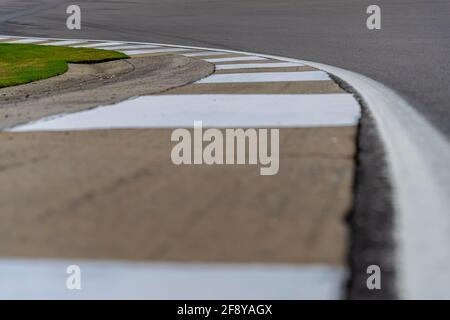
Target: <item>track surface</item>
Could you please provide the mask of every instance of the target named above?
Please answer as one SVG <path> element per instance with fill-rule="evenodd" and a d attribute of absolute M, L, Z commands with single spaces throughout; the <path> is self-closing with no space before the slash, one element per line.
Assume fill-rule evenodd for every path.
<path fill-rule="evenodd" d="M 449 22 L 450 5 L 449 1 L 397 0 L 394 4 L 387 1 L 376 1 L 382 8 L 382 31 L 370 31 L 365 28 L 366 8 L 373 1 L 293 0 L 220 0 L 208 1 L 204 0 L 100 1 L 78 1 L 83 10 L 83 31 L 70 31 L 65 28 L 65 9 L 71 1 L 44 0 L 40 1 L 0 0 L 0 34 L 78 38 L 88 38 L 171 43 L 267 53 L 321 62 L 351 70 L 372 78 L 394 89 L 404 97 L 441 132 L 448 138 L 450 134 L 448 103 L 450 96 L 449 86 L 450 60 L 447 55 L 450 50 Z M 376 143 L 373 124 L 368 121 L 362 127 L 359 145 L 359 171 L 357 175 L 357 195 L 354 218 L 362 219 L 372 231 L 373 218 L 382 223 L 377 230 L 383 230 L 389 236 L 392 216 L 392 209 L 388 191 L 389 185 L 384 174 L 383 161 L 376 156 L 381 147 Z M 359 225 L 358 234 L 353 235 L 352 263 L 354 283 L 349 284 L 350 297 L 366 296 L 360 290 L 357 279 L 361 274 L 365 276 L 365 271 L 357 268 L 373 263 L 380 264 L 384 271 L 393 272 L 388 260 L 379 262 L 380 257 L 387 258 L 393 244 L 387 235 L 381 242 L 378 232 L 371 234 L 360 229 L 361 221 L 354 220 L 352 225 Z M 390 298 L 395 296 L 395 288 L 386 288 L 381 296 Z M 375 247 L 373 254 L 367 255 L 364 250 Z"/>
<path fill-rule="evenodd" d="M 395 1 L 309 0 L 188 0 L 85 1 L 78 1 L 82 8 L 82 31 L 68 31 L 65 26 L 65 9 L 72 1 L 41 0 L 37 1 L 0 0 L 0 33 L 42 36 L 109 39 L 162 42 L 262 52 L 321 62 L 345 68 L 368 76 L 383 83 L 399 92 L 448 138 L 450 134 L 449 118 L 450 84 L 450 60 L 448 54 L 450 47 L 450 3 L 445 0 L 399 0 Z M 368 31 L 365 26 L 367 5 L 376 3 L 382 7 L 382 31 Z"/>

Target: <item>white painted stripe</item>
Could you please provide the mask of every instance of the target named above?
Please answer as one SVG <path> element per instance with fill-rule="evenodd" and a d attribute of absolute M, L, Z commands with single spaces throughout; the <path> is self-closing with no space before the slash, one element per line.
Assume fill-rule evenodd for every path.
<path fill-rule="evenodd" d="M 97 42 L 93 43 L 88 40 L 85 41 L 90 43 L 80 44 L 73 45 L 71 46 L 75 48 L 79 48 L 90 47 L 100 45 L 105 42 Z"/>
<path fill-rule="evenodd" d="M 299 63 L 285 62 L 275 62 L 273 63 L 265 63 L 243 64 L 234 64 L 220 65 L 216 66 L 216 70 L 220 70 L 239 69 L 260 68 L 271 68 L 292 67 L 297 67 L 302 66 L 304 65 Z"/>
<path fill-rule="evenodd" d="M 186 53 L 182 54 L 182 55 L 190 57 L 198 57 L 207 56 L 224 55 L 228 53 L 226 52 L 208 51 L 201 51 L 203 52 Z"/>
<path fill-rule="evenodd" d="M 242 61 L 267 60 L 269 59 L 261 57 L 255 56 L 245 56 L 241 57 L 237 57 L 221 58 L 216 58 L 204 59 L 204 60 L 212 63 L 219 62 L 227 62 Z"/>
<path fill-rule="evenodd" d="M 110 50 L 126 50 L 143 49 L 148 49 L 159 48 L 163 48 L 159 46 L 149 45 L 119 45 L 117 46 L 107 46 L 107 49 Z M 104 47 L 100 47 L 98 48 L 102 48 Z"/>
<path fill-rule="evenodd" d="M 9 43 L 20 44 L 30 44 L 43 41 L 48 41 L 48 39 L 44 39 L 30 38 L 25 38 L 27 39 L 22 39 L 11 41 L 9 41 Z"/>
<path fill-rule="evenodd" d="M 82 45 L 78 45 L 73 47 L 78 47 L 93 48 L 97 48 L 113 46 L 123 45 L 127 44 L 124 42 L 101 42 L 97 43 L 93 43 Z"/>
<path fill-rule="evenodd" d="M 343 268 L 321 265 L 220 264 L 168 263 L 80 260 L 0 259 L 0 299 L 158 299 L 170 300 L 209 299 L 278 299 L 340 299 L 340 290 L 347 274 Z M 81 290 L 70 290 L 66 288 L 67 275 L 66 270 L 69 265 L 78 265 L 81 269 Z"/>
<path fill-rule="evenodd" d="M 60 41 L 48 43 L 43 44 L 43 45 L 52 46 L 65 46 L 79 43 L 86 42 L 82 40 L 63 40 L 65 41 Z"/>
<path fill-rule="evenodd" d="M 165 48 L 161 49 L 152 49 L 132 50 L 124 50 L 120 51 L 128 55 L 146 54 L 153 53 L 159 53 L 172 52 L 187 51 L 187 49 L 177 48 Z"/>
<path fill-rule="evenodd" d="M 303 72 L 285 72 L 253 73 L 220 74 L 214 74 L 206 78 L 200 80 L 195 83 L 201 84 L 204 83 L 243 83 L 266 82 L 280 82 L 303 81 L 324 81 L 331 80 L 328 74 L 322 71 L 307 71 Z"/>
<path fill-rule="evenodd" d="M 16 127 L 9 130 L 14 132 L 33 131 L 52 131 L 127 128 L 164 128 L 193 127 L 194 121 L 201 120 L 205 127 L 304 127 L 327 126 L 341 126 L 356 125 L 360 115 L 359 105 L 351 94 L 303 95 L 299 94 L 287 95 L 225 95 L 173 95 L 147 96 L 125 101 L 115 105 L 97 108 L 54 118 L 43 119 L 37 122 Z"/>

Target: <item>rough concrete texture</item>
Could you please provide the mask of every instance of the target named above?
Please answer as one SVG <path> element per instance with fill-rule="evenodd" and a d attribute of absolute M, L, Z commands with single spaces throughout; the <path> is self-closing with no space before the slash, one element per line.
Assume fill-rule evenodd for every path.
<path fill-rule="evenodd" d="M 348 243 L 344 218 L 351 207 L 356 127 L 339 127 L 335 128 L 280 129 L 280 172 L 274 176 L 260 176 L 258 167 L 254 165 L 213 166 L 173 165 L 170 158 L 171 147 L 170 129 L 118 130 L 47 133 L 0 133 L 2 152 L 0 159 L 0 256 L 69 257 L 180 261 L 322 263 L 340 265 L 345 263 Z"/>

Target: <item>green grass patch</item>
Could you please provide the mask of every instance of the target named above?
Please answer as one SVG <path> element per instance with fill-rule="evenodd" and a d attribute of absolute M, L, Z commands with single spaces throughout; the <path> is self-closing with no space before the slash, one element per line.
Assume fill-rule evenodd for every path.
<path fill-rule="evenodd" d="M 128 58 L 128 56 L 119 52 L 87 48 L 78 48 L 24 44 L 2 44 L 0 46 L 0 88 L 28 83 L 34 81 L 44 79 L 63 74 L 68 70 L 68 63 L 93 63 Z"/>

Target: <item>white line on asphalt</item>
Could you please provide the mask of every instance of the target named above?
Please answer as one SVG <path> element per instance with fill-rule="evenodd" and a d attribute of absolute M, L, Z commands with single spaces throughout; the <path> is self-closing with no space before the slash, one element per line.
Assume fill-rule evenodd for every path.
<path fill-rule="evenodd" d="M 310 265 L 233 264 L 170 263 L 132 262 L 121 261 L 13 259 L 0 259 L 0 299 L 162 299 L 166 300 L 213 299 L 339 299 L 341 288 L 345 279 L 345 271 L 339 267 L 316 264 Z M 66 284 L 68 275 L 66 271 L 69 265 L 78 265 L 81 270 L 81 290 L 68 290 Z"/>
<path fill-rule="evenodd" d="M 187 51 L 186 49 L 178 48 L 164 48 L 162 49 L 151 49 L 131 50 L 119 50 L 122 52 L 128 55 L 148 54 L 153 53 L 159 53 L 172 52 Z"/>
<path fill-rule="evenodd" d="M 241 69 L 262 68 L 270 68 L 291 67 L 297 67 L 302 66 L 304 65 L 299 63 L 283 62 L 276 62 L 272 63 L 260 63 L 240 64 L 236 64 L 218 65 L 217 64 L 216 69 L 217 70 Z"/>
<path fill-rule="evenodd" d="M 83 40 L 63 40 L 65 41 L 60 41 L 47 43 L 43 43 L 42 45 L 53 46 L 66 46 L 81 43 L 86 41 Z"/>
<path fill-rule="evenodd" d="M 16 127 L 9 130 L 14 132 L 35 131 L 56 131 L 102 129 L 123 128 L 167 128 L 192 127 L 195 121 L 203 121 L 204 127 L 275 127 L 355 126 L 358 122 L 360 115 L 359 105 L 351 94 L 306 94 L 278 95 L 256 94 L 235 95 L 227 94 L 173 95 L 145 96 L 115 104 L 57 117 L 53 117 Z"/>
<path fill-rule="evenodd" d="M 102 47 L 98 47 L 98 48 L 112 50 L 125 50 L 144 49 L 152 49 L 161 48 L 163 47 L 152 45 L 119 45 L 117 46 L 107 46 L 107 48 Z"/>
<path fill-rule="evenodd" d="M 243 83 L 266 82 L 280 82 L 303 81 L 324 81 L 331 80 L 328 74 L 322 71 L 306 71 L 304 72 L 282 72 L 248 73 L 222 74 L 214 74 L 210 76 L 195 82 L 199 84 L 206 83 Z"/>
<path fill-rule="evenodd" d="M 81 45 L 77 45 L 72 47 L 76 47 L 93 48 L 97 48 L 115 46 L 124 45 L 127 43 L 123 42 L 100 42 L 96 43 L 92 43 Z"/>
<path fill-rule="evenodd" d="M 204 60 L 212 63 L 219 62 L 227 62 L 242 61 L 265 60 L 269 60 L 266 58 L 255 56 L 241 56 L 243 57 L 238 57 L 220 58 L 216 58 L 204 59 Z"/>
<path fill-rule="evenodd" d="M 209 51 L 204 51 L 200 52 L 188 53 L 181 54 L 188 57 L 197 57 L 208 56 L 223 55 L 227 54 L 227 52 L 223 52 Z"/>
<path fill-rule="evenodd" d="M 25 39 L 20 39 L 12 41 L 7 42 L 9 43 L 20 44 L 30 44 L 43 41 L 48 41 L 48 39 L 43 39 L 27 38 Z"/>

